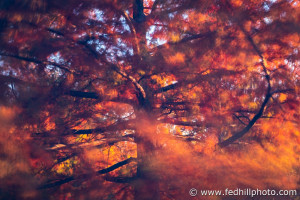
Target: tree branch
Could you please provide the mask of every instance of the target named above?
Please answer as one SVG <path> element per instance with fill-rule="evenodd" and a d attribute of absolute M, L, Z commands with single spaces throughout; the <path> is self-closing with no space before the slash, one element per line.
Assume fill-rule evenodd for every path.
<path fill-rule="evenodd" d="M 162 0 L 155 0 L 152 6 L 151 13 L 155 11 L 157 8 L 157 7 L 161 1 Z"/>
<path fill-rule="evenodd" d="M 158 122 L 171 124 L 175 125 L 184 126 L 201 127 L 213 127 L 214 125 L 215 124 L 204 122 L 206 123 L 198 122 L 183 121 L 179 120 L 170 118 L 168 118 L 164 119 L 158 120 L 160 121 Z"/>
<path fill-rule="evenodd" d="M 12 76 L 8 76 L 2 75 L 0 73 L 0 82 L 8 83 L 12 83 L 12 82 L 16 84 L 23 84 L 33 86 L 38 86 L 35 83 L 29 82 L 16 78 Z"/>
<path fill-rule="evenodd" d="M 112 124 L 105 127 L 101 127 L 92 129 L 71 129 L 64 132 L 63 135 L 68 135 L 73 134 L 77 135 L 84 134 L 88 134 L 103 133 L 109 131 L 123 130 L 126 129 L 134 130 L 134 123 L 135 119 L 130 119 L 132 120 L 128 120 L 118 121 Z M 31 133 L 32 137 L 46 137 L 48 136 L 50 132 L 40 132 L 36 133 Z"/>
<path fill-rule="evenodd" d="M 106 176 L 105 179 L 107 181 L 118 183 L 129 183 L 137 179 L 135 178 L 137 177 L 116 177 Z"/>
<path fill-rule="evenodd" d="M 46 61 L 42 61 L 35 58 L 27 57 L 25 57 L 17 55 L 1 52 L 0 51 L 0 55 L 3 56 L 10 57 L 21 60 L 28 62 L 32 62 L 37 64 L 41 64 L 50 65 L 54 66 L 68 72 L 74 73 L 74 71 L 67 68 L 61 65 L 54 62 Z"/>
<path fill-rule="evenodd" d="M 146 99 L 146 93 L 143 88 L 137 81 L 135 78 L 129 75 L 125 72 L 121 70 L 115 65 L 112 66 L 112 67 L 114 71 L 115 71 L 125 78 L 132 82 L 136 89 L 138 93 L 138 98 L 140 105 L 143 105 L 145 103 Z"/>
<path fill-rule="evenodd" d="M 237 116 L 236 114 L 232 114 L 244 125 L 248 125 L 247 124 L 243 122 L 240 118 L 242 117 L 246 117 L 244 116 Z"/>
<path fill-rule="evenodd" d="M 206 70 L 202 72 L 198 75 L 189 80 L 180 80 L 177 82 L 161 88 L 159 88 L 153 92 L 156 94 L 169 91 L 170 90 L 175 89 L 179 87 L 193 83 L 199 84 L 199 83 L 209 79 L 210 78 L 221 77 L 226 76 L 230 76 L 241 72 L 239 71 L 228 70 L 222 69 L 217 69 L 219 70 L 215 70 L 207 74 L 202 74 L 206 72 Z"/>
<path fill-rule="evenodd" d="M 133 129 L 134 127 L 130 125 L 130 122 L 132 122 L 135 120 L 125 120 L 127 121 L 116 122 L 112 124 L 105 127 L 96 128 L 94 129 L 90 129 L 76 130 L 74 129 L 72 130 L 73 134 L 87 134 L 98 133 L 102 133 L 108 131 L 112 131 L 118 129 L 116 130 L 127 129 Z"/>
<path fill-rule="evenodd" d="M 74 97 L 87 98 L 96 99 L 100 99 L 101 101 L 101 98 L 97 93 L 93 92 L 85 92 L 79 91 L 71 90 L 67 92 L 64 94 L 69 95 Z"/>
<path fill-rule="evenodd" d="M 95 92 L 85 92 L 73 90 L 71 90 L 64 93 L 66 95 L 72 96 L 78 98 L 85 98 L 96 99 L 100 101 L 108 101 L 122 103 L 128 104 L 133 106 L 137 103 L 136 102 L 130 99 L 119 97 L 112 98 L 110 99 L 106 99 L 103 97 L 99 95 Z"/>
<path fill-rule="evenodd" d="M 97 171 L 98 174 L 105 174 L 114 170 L 121 167 L 134 161 L 136 161 L 136 158 L 131 157 L 127 159 L 113 165 L 107 168 Z"/>
<path fill-rule="evenodd" d="M 270 94 L 286 93 L 293 92 L 295 92 L 295 90 L 293 89 L 279 89 L 274 91 Z"/>
<path fill-rule="evenodd" d="M 134 40 L 133 49 L 135 53 L 135 55 L 140 56 L 140 49 L 137 36 L 136 31 L 134 25 L 133 25 L 131 20 L 127 13 L 123 11 L 120 11 L 118 10 L 125 19 L 130 28 L 132 35 L 133 33 Z"/>
<path fill-rule="evenodd" d="M 235 20 L 242 31 L 245 35 L 247 39 L 255 51 L 261 59 L 261 65 L 265 74 L 265 77 L 268 85 L 266 93 L 265 98 L 260 108 L 260 109 L 251 120 L 246 127 L 239 132 L 235 134 L 229 138 L 219 143 L 218 146 L 222 148 L 227 146 L 242 137 L 252 128 L 255 123 L 263 114 L 265 108 L 269 100 L 272 96 L 271 89 L 270 77 L 268 73 L 267 69 L 264 63 L 264 58 L 259 48 L 255 43 L 253 39 L 250 35 L 244 28 L 242 24 L 239 21 Z M 228 0 L 226 2 L 230 9 L 232 9 L 232 7 Z"/>
<path fill-rule="evenodd" d="M 180 86 L 179 82 L 177 82 L 172 84 L 171 84 L 167 86 L 160 88 L 154 91 L 154 95 L 155 94 L 166 92 L 170 90 L 174 89 L 179 86 Z"/>
<path fill-rule="evenodd" d="M 223 141 L 218 144 L 219 147 L 223 148 L 227 146 L 245 135 L 253 126 L 257 120 L 261 117 L 268 102 L 271 97 L 271 96 L 269 89 L 262 104 L 259 111 L 258 112 L 251 120 L 246 127 L 239 132 L 235 133 L 234 135 L 227 139 Z"/>
<path fill-rule="evenodd" d="M 208 31 L 210 32 L 196 34 L 196 35 L 189 36 L 182 39 L 178 41 L 174 42 L 168 42 L 164 44 L 157 46 L 150 50 L 151 51 L 153 51 L 159 49 L 165 48 L 169 45 L 175 45 L 184 43 L 194 40 L 198 39 L 202 39 L 206 37 L 214 35 L 217 32 L 213 31 Z"/>
<path fill-rule="evenodd" d="M 76 179 L 72 176 L 70 177 L 68 177 L 64 179 L 58 181 L 54 181 L 49 183 L 47 183 L 38 187 L 37 189 L 41 190 L 42 189 L 46 189 L 54 187 L 59 186 L 72 181 Z"/>
<path fill-rule="evenodd" d="M 100 170 L 97 171 L 97 174 L 102 175 L 100 174 L 105 174 L 110 172 L 121 167 L 134 161 L 136 161 L 136 158 L 131 157 L 127 159 L 117 163 L 107 168 Z M 59 186 L 72 181 L 77 179 L 73 176 L 69 176 L 71 177 L 68 177 L 58 181 L 53 181 L 49 183 L 47 183 L 37 188 L 39 189 L 46 189 L 54 187 Z M 88 175 L 86 174 L 82 174 L 82 175 L 78 177 L 85 177 Z"/>

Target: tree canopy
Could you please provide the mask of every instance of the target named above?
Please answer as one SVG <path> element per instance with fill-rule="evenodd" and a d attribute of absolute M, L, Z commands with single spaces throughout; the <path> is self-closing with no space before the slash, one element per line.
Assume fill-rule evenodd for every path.
<path fill-rule="evenodd" d="M 164 0 L 99 0 L 1 0 L 0 5 L 0 164 L 0 199 L 189 199 L 189 189 L 257 188 L 262 189 L 299 189 L 300 173 L 299 89 L 300 39 L 300 2 L 296 0 Z"/>

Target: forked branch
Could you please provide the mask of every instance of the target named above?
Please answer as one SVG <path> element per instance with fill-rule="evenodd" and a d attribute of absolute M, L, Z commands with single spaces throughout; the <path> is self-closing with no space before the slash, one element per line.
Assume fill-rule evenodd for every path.
<path fill-rule="evenodd" d="M 265 98 L 259 110 L 255 115 L 250 121 L 246 127 L 229 138 L 219 143 L 218 146 L 222 148 L 227 146 L 231 144 L 245 135 L 254 125 L 258 119 L 262 117 L 265 108 L 269 100 L 272 96 L 271 89 L 270 77 L 268 73 L 267 69 L 265 65 L 265 61 L 262 53 L 259 48 L 255 43 L 253 39 L 249 33 L 244 29 L 243 25 L 239 22 L 237 22 L 238 25 L 244 34 L 256 53 L 257 53 L 261 60 L 261 65 L 268 85 L 266 93 Z M 227 0 L 227 3 L 231 9 L 233 9 L 232 8 L 229 2 Z"/>

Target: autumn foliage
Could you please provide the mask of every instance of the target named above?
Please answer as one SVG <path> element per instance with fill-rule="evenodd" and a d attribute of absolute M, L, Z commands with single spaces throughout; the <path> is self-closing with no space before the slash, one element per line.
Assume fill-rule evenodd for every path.
<path fill-rule="evenodd" d="M 0 199 L 183 199 L 189 199 L 190 188 L 220 190 L 241 188 L 285 190 L 300 190 L 300 175 L 299 81 L 300 69 L 300 2 L 295 0 L 213 0 L 209 1 L 195 0 L 99 0 L 1 0 L 0 8 Z M 231 199 L 225 196 L 197 196 L 198 199 Z M 295 196 L 278 197 L 278 199 L 300 199 Z M 235 199 L 252 199 L 245 195 Z"/>

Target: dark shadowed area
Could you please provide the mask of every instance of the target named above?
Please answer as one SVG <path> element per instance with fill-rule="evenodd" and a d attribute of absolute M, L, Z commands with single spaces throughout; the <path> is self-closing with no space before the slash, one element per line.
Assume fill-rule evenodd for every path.
<path fill-rule="evenodd" d="M 291 190 L 300 192 L 300 131 L 299 127 L 300 55 L 300 1 L 294 0 L 100 0 L 1 0 L 0 5 L 0 199 L 57 200 L 84 200 L 88 199 L 119 200 L 166 200 L 209 199 L 213 200 L 244 199 L 277 199 L 300 200 L 296 193 L 289 193 L 283 196 L 231 196 L 221 195 L 201 196 L 201 190 L 249 189 Z M 189 192 L 192 187 L 198 190 L 197 197 L 191 197 Z"/>

